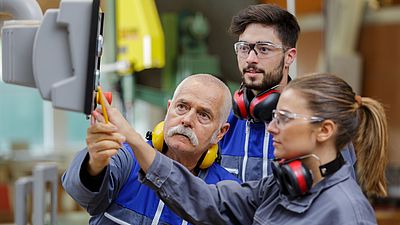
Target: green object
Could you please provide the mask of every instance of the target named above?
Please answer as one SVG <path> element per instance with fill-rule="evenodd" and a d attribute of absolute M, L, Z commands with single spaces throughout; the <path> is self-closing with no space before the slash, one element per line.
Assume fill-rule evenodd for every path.
<path fill-rule="evenodd" d="M 181 53 L 178 57 L 177 62 L 177 72 L 176 83 L 178 83 L 185 78 L 190 75 L 198 73 L 208 73 L 216 76 L 220 76 L 220 64 L 218 56 L 208 54 L 208 49 L 207 38 L 209 34 L 209 27 L 207 19 L 199 12 L 193 13 L 182 12 L 180 16 L 180 31 L 181 37 L 180 41 Z"/>
<path fill-rule="evenodd" d="M 138 98 L 154 105 L 160 106 L 162 108 L 167 108 L 168 99 L 169 99 L 173 96 L 167 92 L 161 91 L 159 89 L 141 85 L 136 84 L 136 89 L 135 94 L 136 98 Z"/>
<path fill-rule="evenodd" d="M 178 59 L 178 65 L 177 80 L 176 78 L 177 83 L 178 83 L 185 78 L 191 74 L 204 73 L 213 74 L 211 75 L 219 76 L 220 72 L 219 62 L 219 58 L 216 56 L 204 54 L 203 55 L 199 54 L 200 55 L 183 54 L 185 55 L 181 55 Z"/>
<path fill-rule="evenodd" d="M 165 66 L 162 72 L 161 82 L 162 90 L 167 92 L 172 90 L 175 88 L 176 80 L 176 63 L 178 52 L 178 17 L 176 13 L 166 13 L 161 16 L 162 27 L 163 26 L 166 43 L 165 50 L 166 57 L 165 58 Z"/>
<path fill-rule="evenodd" d="M 133 93 L 134 97 L 164 108 L 167 108 L 167 100 L 171 98 L 174 90 L 178 83 L 185 78 L 190 75 L 198 73 L 208 73 L 216 76 L 220 76 L 220 61 L 218 56 L 208 54 L 208 49 L 207 38 L 209 34 L 209 27 L 207 19 L 200 13 L 193 13 L 183 12 L 178 15 L 177 13 L 165 13 L 161 15 L 161 22 L 163 27 L 165 38 L 165 52 L 166 56 L 165 67 L 163 68 L 161 80 L 161 89 L 154 88 L 138 84 L 134 81 Z"/>
<path fill-rule="evenodd" d="M 239 90 L 240 86 L 240 83 L 235 82 L 231 81 L 227 81 L 227 85 L 229 88 L 232 94 L 233 95 L 235 91 Z"/>

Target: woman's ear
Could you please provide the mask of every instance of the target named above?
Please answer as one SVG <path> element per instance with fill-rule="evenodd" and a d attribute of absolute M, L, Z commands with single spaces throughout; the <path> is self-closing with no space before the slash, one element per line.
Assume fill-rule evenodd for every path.
<path fill-rule="evenodd" d="M 337 125 L 331 120 L 324 120 L 321 124 L 319 128 L 317 136 L 317 140 L 320 142 L 323 142 L 329 139 L 333 136 L 337 129 Z"/>

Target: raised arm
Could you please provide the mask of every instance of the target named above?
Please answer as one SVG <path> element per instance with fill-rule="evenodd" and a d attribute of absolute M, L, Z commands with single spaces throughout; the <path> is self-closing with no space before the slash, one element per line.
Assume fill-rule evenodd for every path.
<path fill-rule="evenodd" d="M 122 134 L 126 139 L 126 141 L 134 151 L 135 156 L 141 167 L 144 172 L 146 172 L 154 160 L 156 152 L 156 150 L 146 143 L 142 136 L 136 132 L 129 123 L 117 109 L 109 105 L 108 101 L 104 100 L 104 104 L 109 118 L 109 122 L 116 127 L 116 132 Z M 97 110 L 93 112 L 93 117 L 99 122 L 99 126 L 105 127 L 110 126 L 110 124 L 106 124 L 102 113 L 101 109 L 97 109 Z"/>

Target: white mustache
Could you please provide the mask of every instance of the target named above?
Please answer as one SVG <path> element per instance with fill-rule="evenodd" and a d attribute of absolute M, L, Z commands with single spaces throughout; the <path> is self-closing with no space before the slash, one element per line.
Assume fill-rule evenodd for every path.
<path fill-rule="evenodd" d="M 193 146 L 195 146 L 196 147 L 199 143 L 198 139 L 195 133 L 189 128 L 182 125 L 176 125 L 178 126 L 173 127 L 168 130 L 167 136 L 170 137 L 176 134 L 184 135 L 184 136 L 188 137 Z"/>

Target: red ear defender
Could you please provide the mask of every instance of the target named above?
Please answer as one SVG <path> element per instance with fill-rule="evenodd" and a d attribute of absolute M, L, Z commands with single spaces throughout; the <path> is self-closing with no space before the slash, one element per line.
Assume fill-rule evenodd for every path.
<path fill-rule="evenodd" d="M 308 192 L 312 185 L 313 181 L 312 175 L 309 169 L 299 160 L 295 160 L 287 162 L 282 162 L 272 161 L 272 168 L 273 174 L 283 194 L 287 195 L 291 198 L 294 198 L 303 195 Z"/>
<path fill-rule="evenodd" d="M 284 175 L 284 179 L 287 185 L 287 188 L 290 196 L 294 197 L 296 196 L 303 195 L 308 192 L 312 185 L 313 181 L 312 175 L 309 169 L 299 160 L 295 160 L 283 165 L 282 166 L 282 170 Z"/>
<path fill-rule="evenodd" d="M 247 95 L 244 93 L 244 89 L 241 88 L 240 90 L 236 91 L 235 92 L 233 97 L 232 106 L 233 111 L 236 116 L 241 119 L 248 119 L 248 100 L 245 95 Z"/>
<path fill-rule="evenodd" d="M 277 90 L 273 89 L 279 85 L 260 93 L 256 96 L 254 96 L 253 92 L 249 89 L 242 87 L 234 93 L 233 100 L 232 108 L 234 113 L 238 118 L 250 120 L 251 119 L 257 121 L 270 122 L 272 119 L 272 112 L 276 107 L 280 94 Z"/>
<path fill-rule="evenodd" d="M 279 187 L 282 193 L 286 195 L 290 198 L 295 198 L 302 195 L 306 194 L 310 189 L 313 183 L 313 179 L 311 171 L 302 163 L 301 159 L 308 157 L 313 157 L 321 163 L 319 157 L 313 154 L 309 154 L 298 158 L 287 161 L 283 160 L 278 161 L 276 160 L 272 161 L 272 169 L 273 175 L 276 180 Z M 338 153 L 337 157 L 332 161 L 323 165 L 319 165 L 319 171 L 323 177 L 328 176 L 334 173 L 340 169 L 345 163 L 345 162 L 341 153 Z"/>
<path fill-rule="evenodd" d="M 270 90 L 261 93 L 254 97 L 250 104 L 249 109 L 249 110 L 251 117 L 258 121 L 270 122 L 272 119 L 272 111 L 276 108 L 280 95 L 279 91 L 274 90 Z"/>

